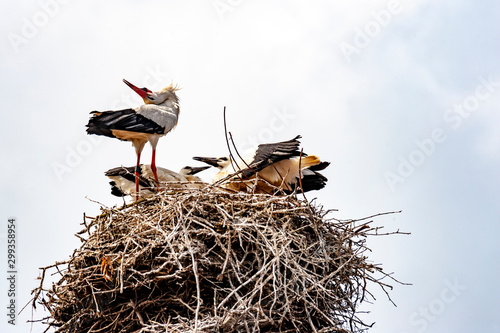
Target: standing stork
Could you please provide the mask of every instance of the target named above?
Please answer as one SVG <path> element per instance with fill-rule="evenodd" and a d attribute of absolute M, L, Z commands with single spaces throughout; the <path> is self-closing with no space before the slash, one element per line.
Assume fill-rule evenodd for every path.
<path fill-rule="evenodd" d="M 138 199 L 139 185 L 139 174 L 140 156 L 146 142 L 150 142 L 152 149 L 152 158 L 151 167 L 157 186 L 159 184 L 155 160 L 156 148 L 159 138 L 167 134 L 177 125 L 179 112 L 179 100 L 175 92 L 179 89 L 171 85 L 157 92 L 153 92 L 146 88 L 139 88 L 124 79 L 122 81 L 143 98 L 145 104 L 138 107 L 114 111 L 95 111 L 91 112 L 92 116 L 87 125 L 87 133 L 106 136 L 126 141 L 131 141 L 136 150 L 137 160 L 135 173 L 136 199 Z"/>

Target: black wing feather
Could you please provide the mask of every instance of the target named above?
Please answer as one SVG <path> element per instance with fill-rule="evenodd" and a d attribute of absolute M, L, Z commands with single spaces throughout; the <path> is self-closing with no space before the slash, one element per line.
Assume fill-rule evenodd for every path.
<path fill-rule="evenodd" d="M 263 144 L 259 145 L 256 151 L 253 161 L 249 164 L 249 168 L 242 171 L 242 175 L 245 177 L 249 177 L 261 170 L 273 164 L 282 160 L 290 158 L 296 156 L 300 156 L 299 145 L 300 147 L 300 141 L 297 140 L 301 138 L 300 134 L 293 139 L 286 141 L 275 143 L 267 144 Z M 303 156 L 307 156 L 304 153 Z"/>
<path fill-rule="evenodd" d="M 302 175 L 301 183 L 297 177 L 296 182 L 287 185 L 292 188 L 289 189 L 283 189 L 284 194 L 289 194 L 293 193 L 296 189 L 302 193 L 300 185 L 302 185 L 303 192 L 307 192 L 313 190 L 319 190 L 325 187 L 328 180 L 327 178 L 318 172 L 312 171 L 312 173 L 306 175 Z"/>
<path fill-rule="evenodd" d="M 153 121 L 139 114 L 134 109 L 123 109 L 125 110 L 111 111 L 106 111 L 102 112 L 96 111 L 90 112 L 94 115 L 90 119 L 87 125 L 87 133 L 90 134 L 102 135 L 110 137 L 115 137 L 112 132 L 112 130 L 121 130 L 154 134 L 163 134 L 166 129 Z"/>
<path fill-rule="evenodd" d="M 135 167 L 123 167 L 119 167 L 113 168 L 105 172 L 105 176 L 117 176 L 122 177 L 127 180 L 135 183 Z M 139 185 L 143 187 L 154 187 L 154 185 L 146 178 L 142 176 L 142 166 L 141 164 L 138 170 L 139 174 Z M 111 193 L 116 196 L 120 197 L 125 195 L 113 180 L 109 183 L 111 186 Z"/>
<path fill-rule="evenodd" d="M 109 183 L 111 186 L 111 194 L 118 197 L 122 197 L 125 196 L 125 192 L 124 194 L 121 189 L 118 187 L 114 181 L 109 182 Z"/>

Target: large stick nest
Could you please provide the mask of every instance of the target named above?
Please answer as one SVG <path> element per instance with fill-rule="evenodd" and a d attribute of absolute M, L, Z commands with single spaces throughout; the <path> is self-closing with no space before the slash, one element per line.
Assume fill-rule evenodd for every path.
<path fill-rule="evenodd" d="M 214 188 L 172 193 L 164 193 L 126 208 L 103 208 L 103 214 L 93 219 L 80 234 L 87 233 L 82 245 L 68 261 L 42 268 L 41 286 L 34 290 L 33 306 L 38 302 L 51 312 L 43 321 L 58 332 L 335 332 L 360 332 L 369 327 L 361 321 L 357 314 L 358 305 L 372 295 L 367 288 L 379 285 L 385 292 L 390 286 L 380 281 L 380 277 L 388 276 L 380 267 L 369 262 L 365 256 L 367 235 L 379 234 L 378 227 L 371 227 L 369 219 L 343 221 L 327 218 L 328 212 L 293 195 L 281 196 L 225 193 Z M 44 287 L 45 271 L 55 269 L 62 277 L 48 289 Z"/>

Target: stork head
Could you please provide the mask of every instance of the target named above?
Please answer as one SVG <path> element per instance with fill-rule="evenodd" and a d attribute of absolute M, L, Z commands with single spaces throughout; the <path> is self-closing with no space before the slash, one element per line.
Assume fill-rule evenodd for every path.
<path fill-rule="evenodd" d="M 197 167 L 186 166 L 182 168 L 179 173 L 182 175 L 194 175 L 200 172 L 209 168 L 211 166 Z"/>
<path fill-rule="evenodd" d="M 170 100 L 170 101 L 174 103 L 178 103 L 178 98 L 175 92 L 180 89 L 172 84 L 164 88 L 158 92 L 154 92 L 146 88 L 139 88 L 127 81 L 127 80 L 123 79 L 123 82 L 127 85 L 143 98 L 145 104 L 152 104 L 159 105 L 164 103 Z"/>
<path fill-rule="evenodd" d="M 194 160 L 200 161 L 210 165 L 218 168 L 221 170 L 229 166 L 231 162 L 229 158 L 227 157 L 221 157 L 217 158 L 209 157 L 193 157 Z"/>

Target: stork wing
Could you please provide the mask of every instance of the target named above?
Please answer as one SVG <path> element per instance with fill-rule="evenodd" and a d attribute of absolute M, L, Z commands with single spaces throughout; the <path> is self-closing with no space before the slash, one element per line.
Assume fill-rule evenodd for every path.
<path fill-rule="evenodd" d="M 301 138 L 300 134 L 293 139 L 286 141 L 275 143 L 259 145 L 255 153 L 253 160 L 246 169 L 242 170 L 242 175 L 245 177 L 249 177 L 261 170 L 279 161 L 300 155 L 299 146 L 301 142 L 297 140 Z"/>
<path fill-rule="evenodd" d="M 162 132 L 158 134 L 166 134 L 176 126 L 178 119 L 178 115 L 179 109 L 175 110 L 171 107 L 167 106 L 163 106 L 150 104 L 145 104 L 134 109 L 140 115 L 155 123 L 163 128 Z"/>
<path fill-rule="evenodd" d="M 135 189 L 135 167 L 116 167 L 105 172 L 105 175 L 109 177 L 112 181 L 109 183 L 111 186 L 111 194 L 120 197 L 131 194 Z M 154 184 L 144 177 L 142 175 L 142 164 L 139 170 L 139 185 L 144 188 L 154 188 Z"/>
<path fill-rule="evenodd" d="M 134 166 L 130 167 L 122 167 L 124 166 L 120 167 L 113 168 L 105 172 L 105 175 L 110 178 L 115 177 L 120 177 L 128 181 L 135 183 L 135 168 Z M 150 187 L 154 185 L 149 182 L 149 180 L 142 176 L 142 165 L 140 165 L 139 172 L 139 185 L 145 187 Z"/>
<path fill-rule="evenodd" d="M 154 121 L 149 119 L 142 115 L 137 113 L 134 109 L 123 109 L 125 110 L 111 111 L 106 111 L 102 112 L 96 111 L 91 112 L 92 116 L 87 125 L 87 134 L 93 134 L 102 135 L 110 137 L 115 137 L 111 130 L 120 130 L 134 132 L 153 134 L 164 134 L 164 128 Z"/>

